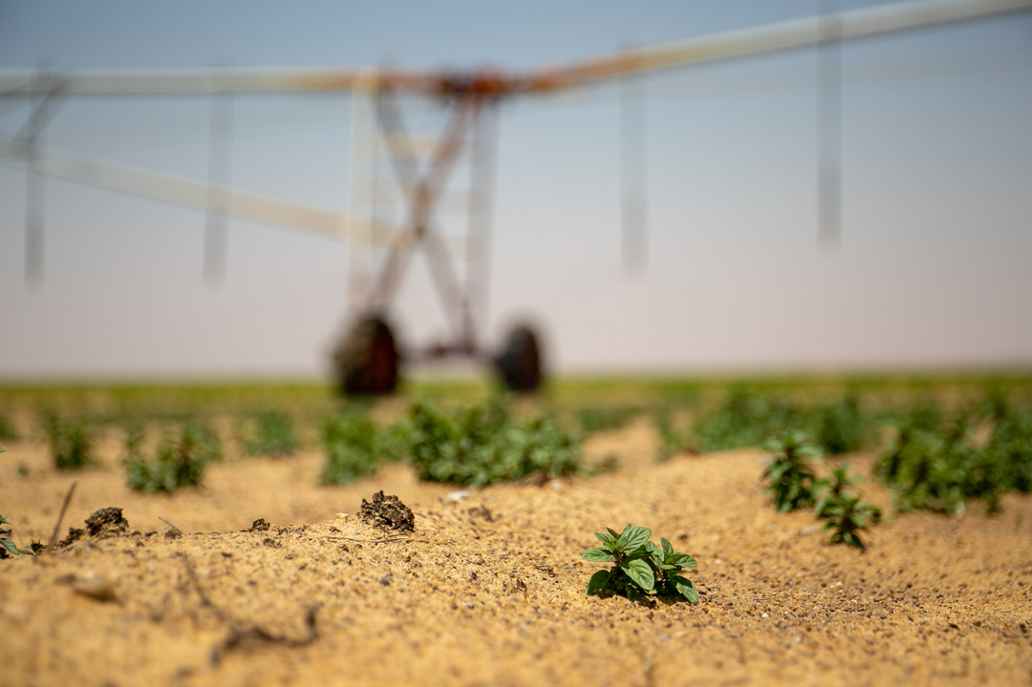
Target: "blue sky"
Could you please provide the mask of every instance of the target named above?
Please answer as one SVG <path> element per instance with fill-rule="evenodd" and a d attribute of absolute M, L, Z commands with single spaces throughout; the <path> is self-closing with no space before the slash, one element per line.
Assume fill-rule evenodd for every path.
<path fill-rule="evenodd" d="M 650 261 L 645 274 L 627 275 L 620 260 L 619 99 L 614 88 L 513 104 L 502 111 L 488 335 L 493 341 L 514 316 L 532 314 L 549 329 L 556 365 L 565 370 L 664 370 L 996 364 L 1032 361 L 1031 271 L 1032 158 L 1032 17 L 1019 16 L 851 45 L 844 50 L 844 239 L 837 249 L 822 248 L 816 241 L 814 51 L 659 75 L 646 82 Z M 34 289 L 23 283 L 24 172 L 0 166 L 0 375 L 319 374 L 344 314 L 348 247 L 325 239 L 237 221 L 230 224 L 228 268 L 222 285 L 211 287 L 201 279 L 204 215 L 56 182 L 48 184 L 46 280 Z M 0 2 L 0 66 L 148 68 L 242 66 L 536 67 L 639 45 L 813 14 L 816 1 L 765 2 L 543 3 L 270 3 Z M 349 181 L 349 98 L 333 97 L 242 97 L 235 103 L 232 178 L 238 188 L 330 208 L 345 208 Z M 208 104 L 204 99 L 97 100 L 66 102 L 46 133 L 53 148 L 202 179 L 206 171 Z M 445 329 L 425 272 L 417 260 L 395 309 L 406 341 L 419 342 Z M 413 103 L 412 115 L 427 134 L 441 118 L 434 108 Z M 26 111 L 0 109 L 0 132 L 17 131 Z M 446 207 L 438 217 L 444 229 L 461 230 L 463 217 Z"/>

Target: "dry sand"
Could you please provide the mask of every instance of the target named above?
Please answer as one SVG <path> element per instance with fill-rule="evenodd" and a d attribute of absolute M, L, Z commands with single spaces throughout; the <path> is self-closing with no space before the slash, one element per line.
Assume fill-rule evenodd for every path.
<path fill-rule="evenodd" d="M 620 451 L 626 467 L 613 475 L 534 486 L 503 486 L 474 492 L 459 502 L 442 498 L 451 488 L 417 483 L 404 467 L 391 467 L 376 478 L 343 488 L 315 487 L 321 459 L 315 451 L 293 459 L 230 461 L 211 468 L 205 488 L 168 497 L 133 494 L 125 488 L 114 442 L 105 447 L 105 465 L 82 473 L 63 531 L 102 506 L 122 506 L 135 534 L 79 543 L 59 552 L 0 562 L 0 685 L 57 685 L 447 684 L 451 685 L 1032 684 L 1032 498 L 1007 497 L 1002 516 L 986 517 L 979 506 L 960 519 L 921 514 L 892 518 L 872 531 L 868 553 L 826 545 L 810 514 L 779 515 L 771 509 L 757 483 L 764 457 L 748 451 L 652 463 L 654 440 L 644 422 L 592 442 L 591 452 Z M 639 523 L 697 557 L 701 603 L 642 607 L 619 598 L 587 598 L 586 580 L 598 566 L 579 560 L 580 550 L 594 544 L 594 530 Z M 11 519 L 18 543 L 47 539 L 70 478 L 50 470 L 43 446 L 21 442 L 0 459 L 0 511 Z M 355 516 L 361 498 L 381 488 L 398 495 L 416 511 L 415 533 L 387 537 Z M 173 522 L 186 534 L 166 540 L 160 516 Z M 269 532 L 243 532 L 257 516 L 273 523 Z M 99 601 L 76 591 L 76 584 L 115 595 Z M 868 482 L 864 493 L 885 506 L 887 494 Z M 865 471 L 870 458 L 856 457 L 853 466 Z M 29 476 L 16 476 L 16 463 L 29 467 Z M 314 631 L 304 620 L 316 607 Z"/>

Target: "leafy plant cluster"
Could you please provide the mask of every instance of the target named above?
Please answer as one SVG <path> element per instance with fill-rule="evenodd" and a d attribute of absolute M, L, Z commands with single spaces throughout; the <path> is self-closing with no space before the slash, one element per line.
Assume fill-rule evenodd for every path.
<path fill-rule="evenodd" d="M 343 484 L 374 473 L 383 460 L 408 460 L 422 480 L 477 486 L 534 476 L 556 477 L 571 474 L 582 470 L 579 438 L 565 431 L 554 419 L 543 416 L 526 420 L 516 418 L 503 398 L 494 398 L 449 412 L 427 402 L 413 403 L 406 418 L 381 429 L 364 412 L 350 411 L 330 419 L 324 426 L 323 437 L 326 459 L 321 479 L 324 484 Z"/>
<path fill-rule="evenodd" d="M 780 513 L 813 507 L 816 517 L 824 522 L 824 528 L 830 532 L 829 543 L 850 545 L 862 550 L 866 547 L 860 536 L 861 531 L 880 521 L 881 514 L 878 508 L 862 500 L 851 488 L 855 481 L 844 466 L 835 467 L 830 479 L 819 478 L 811 460 L 820 457 L 820 450 L 808 442 L 805 432 L 789 431 L 770 441 L 767 446 L 773 454 L 762 475 L 773 503 Z"/>
<path fill-rule="evenodd" d="M 281 457 L 293 455 L 299 447 L 299 443 L 293 420 L 289 414 L 276 410 L 264 410 L 256 413 L 244 420 L 241 430 L 241 443 L 245 453 L 252 456 L 274 456 Z"/>
<path fill-rule="evenodd" d="M 575 436 L 563 430 L 555 420 L 544 416 L 524 420 L 514 417 L 504 399 L 494 398 L 484 403 L 463 408 L 451 413 L 426 403 L 417 403 L 411 408 L 409 416 L 409 459 L 423 480 L 478 486 L 536 476 L 552 478 L 574 474 L 581 469 L 580 442 Z"/>
<path fill-rule="evenodd" d="M 93 439 L 87 423 L 83 418 L 62 417 L 54 412 L 47 412 L 43 414 L 42 423 L 55 467 L 60 470 L 76 470 L 81 469 L 93 463 Z"/>
<path fill-rule="evenodd" d="M 694 427 L 694 444 L 699 451 L 708 452 L 763 445 L 768 438 L 794 428 L 806 430 L 827 454 L 836 455 L 860 450 L 866 444 L 871 434 L 871 418 L 863 411 L 859 398 L 851 392 L 832 402 L 803 406 L 781 398 L 756 393 L 746 388 L 734 388 L 720 406 L 699 418 Z"/>
<path fill-rule="evenodd" d="M 143 450 L 143 433 L 138 427 L 127 434 L 124 463 L 127 476 L 127 484 L 133 490 L 154 493 L 160 492 L 171 493 L 185 487 L 198 486 L 202 483 L 204 472 L 208 464 L 221 458 L 221 445 L 217 443 L 217 436 L 203 425 L 188 422 L 176 432 L 166 433 L 159 442 L 152 459 L 148 459 Z"/>
<path fill-rule="evenodd" d="M 633 601 L 644 602 L 653 597 L 668 600 L 683 599 L 694 605 L 699 601 L 698 592 L 692 581 L 683 576 L 683 572 L 695 569 L 697 562 L 690 554 L 676 552 L 667 539 L 662 538 L 658 546 L 651 541 L 652 534 L 649 528 L 628 524 L 620 534 L 610 528 L 595 534 L 603 546 L 585 550 L 581 556 L 586 560 L 598 563 L 612 563 L 611 569 L 595 572 L 590 579 L 587 588 L 587 595 L 605 597 L 614 595 L 623 596 Z"/>
<path fill-rule="evenodd" d="M 981 411 L 962 411 L 947 419 L 942 411 L 927 404 L 917 409 L 901 423 L 894 443 L 875 465 L 875 475 L 894 491 L 896 508 L 901 511 L 924 510 L 955 515 L 964 511 L 969 501 L 982 499 L 991 513 L 1000 509 L 1000 496 L 1010 491 L 1029 492 L 1032 487 L 1032 413 L 1016 409 L 1005 403 L 983 406 Z M 975 442 L 975 426 L 980 419 L 993 424 L 988 441 Z"/>

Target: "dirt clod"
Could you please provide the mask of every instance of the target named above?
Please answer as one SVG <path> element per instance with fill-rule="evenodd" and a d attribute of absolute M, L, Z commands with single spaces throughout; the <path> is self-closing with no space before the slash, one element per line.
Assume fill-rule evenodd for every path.
<path fill-rule="evenodd" d="M 58 542 L 58 547 L 67 547 L 79 540 L 85 535 L 85 530 L 78 528 L 69 528 L 67 537 Z"/>
<path fill-rule="evenodd" d="M 91 537 L 102 538 L 127 534 L 129 530 L 129 523 L 123 516 L 123 510 L 119 507 L 105 507 L 96 511 L 86 519 L 86 534 Z"/>
<path fill-rule="evenodd" d="M 385 495 L 382 490 L 373 494 L 370 501 L 362 500 L 360 515 L 364 521 L 384 530 L 414 531 L 414 516 L 412 511 L 395 495 Z"/>
<path fill-rule="evenodd" d="M 271 528 L 270 523 L 263 518 L 259 518 L 254 520 L 249 529 L 250 532 L 262 532 L 267 531 Z"/>

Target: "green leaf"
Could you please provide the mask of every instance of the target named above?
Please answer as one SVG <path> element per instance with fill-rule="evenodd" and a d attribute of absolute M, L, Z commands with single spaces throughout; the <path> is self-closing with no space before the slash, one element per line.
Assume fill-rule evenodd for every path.
<path fill-rule="evenodd" d="M 646 545 L 651 540 L 651 530 L 643 527 L 628 524 L 620 535 L 617 541 L 617 546 L 620 551 L 630 552 Z"/>
<path fill-rule="evenodd" d="M 590 579 L 587 588 L 587 596 L 597 595 L 607 588 L 610 578 L 610 572 L 606 570 L 599 570 Z"/>
<path fill-rule="evenodd" d="M 685 578 L 676 575 L 672 580 L 673 581 L 678 592 L 692 604 L 697 604 L 699 600 L 698 592 L 691 581 Z"/>
<path fill-rule="evenodd" d="M 615 545 L 618 537 L 618 535 L 610 534 L 611 530 L 606 532 L 598 532 L 594 534 L 608 549 L 612 549 Z"/>
<path fill-rule="evenodd" d="M 655 580 L 653 572 L 650 566 L 644 560 L 632 560 L 621 566 L 621 570 L 639 587 L 646 592 L 651 592 L 654 588 L 655 584 Z"/>
<path fill-rule="evenodd" d="M 0 539 L 0 546 L 7 550 L 11 556 L 15 556 L 28 554 L 32 551 L 26 551 L 18 548 L 12 539 Z"/>
<path fill-rule="evenodd" d="M 661 544 L 664 556 L 664 560 L 669 560 L 674 552 L 674 550 L 670 542 L 665 538 L 661 538 Z"/>
<path fill-rule="evenodd" d="M 610 562 L 616 559 L 615 558 L 612 553 L 600 548 L 592 548 L 585 550 L 582 554 L 582 558 L 589 561 L 596 562 Z"/>
<path fill-rule="evenodd" d="M 697 567 L 697 563 L 693 556 L 689 554 L 676 554 L 673 563 L 682 569 L 693 570 Z"/>

